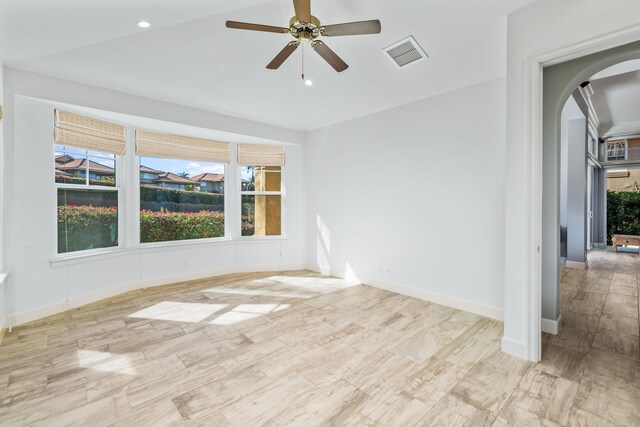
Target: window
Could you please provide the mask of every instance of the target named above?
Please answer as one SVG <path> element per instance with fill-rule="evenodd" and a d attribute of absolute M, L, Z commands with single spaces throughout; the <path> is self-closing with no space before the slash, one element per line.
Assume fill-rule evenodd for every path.
<path fill-rule="evenodd" d="M 118 246 L 118 188 L 116 178 L 116 156 L 112 154 L 64 146 L 55 145 L 55 179 L 57 195 L 58 254 Z"/>
<path fill-rule="evenodd" d="M 136 150 L 140 158 L 141 179 L 140 184 L 140 243 L 147 243 L 225 237 L 224 194 L 209 191 L 202 183 L 214 177 L 225 177 L 225 164 L 229 162 L 229 145 L 225 143 L 146 131 L 136 131 Z M 142 171 L 153 171 L 152 179 L 142 180 L 143 176 Z"/>
<path fill-rule="evenodd" d="M 225 237 L 224 219 L 224 195 L 201 190 L 199 179 L 204 174 L 212 173 L 224 174 L 225 164 L 218 163 L 176 159 L 141 157 L 140 164 L 161 171 L 152 182 L 140 182 L 140 239 L 141 243 L 176 241 L 182 240 Z"/>
<path fill-rule="evenodd" d="M 280 166 L 242 166 L 241 171 L 241 236 L 276 236 L 281 235 L 281 212 L 282 208 L 281 177 L 282 171 Z"/>
<path fill-rule="evenodd" d="M 615 141 L 607 141 L 607 161 L 622 160 L 626 160 L 626 140 L 619 140 Z"/>
<path fill-rule="evenodd" d="M 285 162 L 285 146 L 274 145 L 238 144 L 238 164 L 241 168 L 241 180 L 240 184 L 241 200 L 241 236 L 277 236 L 282 234 L 282 168 Z"/>
<path fill-rule="evenodd" d="M 121 126 L 77 114 L 55 109 L 55 138 L 54 179 L 57 202 L 57 254 L 118 246 L 119 182 L 117 178 L 117 160 L 125 151 L 125 129 Z"/>

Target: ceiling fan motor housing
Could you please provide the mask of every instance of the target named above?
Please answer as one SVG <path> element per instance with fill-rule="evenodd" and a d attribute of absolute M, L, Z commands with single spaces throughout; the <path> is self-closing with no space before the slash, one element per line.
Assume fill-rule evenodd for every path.
<path fill-rule="evenodd" d="M 292 36 L 301 41 L 306 41 L 310 42 L 314 40 L 321 35 L 321 23 L 315 16 L 311 16 L 311 22 L 307 23 L 299 21 L 297 17 L 295 16 L 290 19 L 289 25 L 289 29 Z"/>

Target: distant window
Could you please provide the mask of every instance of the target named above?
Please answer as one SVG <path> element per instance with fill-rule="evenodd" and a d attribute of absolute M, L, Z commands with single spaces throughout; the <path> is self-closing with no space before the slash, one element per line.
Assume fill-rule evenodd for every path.
<path fill-rule="evenodd" d="M 622 160 L 626 160 L 626 141 L 608 141 L 607 144 L 607 160 L 609 161 Z"/>
<path fill-rule="evenodd" d="M 281 235 L 282 193 L 282 168 L 278 166 L 242 166 L 241 171 L 241 236 L 276 236 Z"/>
<path fill-rule="evenodd" d="M 149 180 L 153 180 L 155 177 L 155 175 L 151 173 L 141 173 L 141 178 L 144 179 Z"/>
<path fill-rule="evenodd" d="M 118 246 L 118 187 L 116 181 L 116 155 L 64 146 L 55 145 L 56 154 L 54 162 L 57 198 L 58 248 L 58 254 L 94 249 Z"/>
<path fill-rule="evenodd" d="M 161 171 L 165 182 L 158 184 L 140 183 L 140 243 L 146 243 L 224 237 L 225 233 L 224 220 L 224 195 L 200 191 L 200 183 L 191 178 L 202 173 L 225 173 L 225 163 L 218 163 L 167 158 L 141 157 L 139 162 L 148 167 Z"/>

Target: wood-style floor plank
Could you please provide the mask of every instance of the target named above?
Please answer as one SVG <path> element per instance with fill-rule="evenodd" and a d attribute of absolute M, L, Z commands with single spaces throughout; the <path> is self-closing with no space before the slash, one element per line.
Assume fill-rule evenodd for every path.
<path fill-rule="evenodd" d="M 543 361 L 536 365 L 501 353 L 502 322 L 363 285 L 353 286 L 342 280 L 307 271 L 235 274 L 131 292 L 15 328 L 0 344 L 0 425 L 109 425 L 134 426 L 207 425 L 240 427 L 259 425 L 358 425 L 403 426 L 433 425 L 640 425 L 640 352 L 638 332 L 638 257 L 593 251 L 589 271 L 563 269 L 561 290 L 564 324 L 559 335 L 543 337 Z"/>

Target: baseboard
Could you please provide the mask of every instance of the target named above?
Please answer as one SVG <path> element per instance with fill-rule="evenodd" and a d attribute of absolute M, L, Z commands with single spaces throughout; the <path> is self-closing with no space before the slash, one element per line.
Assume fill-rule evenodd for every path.
<path fill-rule="evenodd" d="M 559 326 L 561 323 L 561 313 L 556 320 L 551 320 L 543 318 L 541 320 L 541 328 L 542 332 L 545 332 L 550 334 L 557 335 L 559 330 Z"/>
<path fill-rule="evenodd" d="M 7 317 L 7 324 L 13 326 L 21 325 L 76 308 L 108 298 L 116 296 L 130 291 L 167 285 L 182 282 L 209 278 L 228 274 L 258 272 L 283 271 L 289 271 L 304 270 L 304 265 L 272 265 L 268 266 L 239 266 L 235 268 L 224 268 L 194 273 L 142 280 L 121 285 L 72 298 L 66 301 L 61 301 L 48 305 L 28 310 L 23 311 Z"/>
<path fill-rule="evenodd" d="M 329 266 L 307 265 L 307 269 L 342 278 L 352 283 L 360 283 L 419 299 L 450 307 L 479 315 L 501 321 L 504 319 L 504 310 L 496 307 L 488 306 L 464 299 L 445 295 L 404 285 L 358 276 L 351 272 L 332 270 Z"/>
<path fill-rule="evenodd" d="M 568 268 L 582 270 L 586 270 L 588 267 L 588 261 L 582 262 L 571 261 L 567 260 L 565 264 L 566 267 Z"/>
<path fill-rule="evenodd" d="M 501 350 L 505 353 L 524 359 L 528 359 L 526 352 L 526 347 L 524 343 L 510 339 L 505 336 L 501 341 Z"/>

